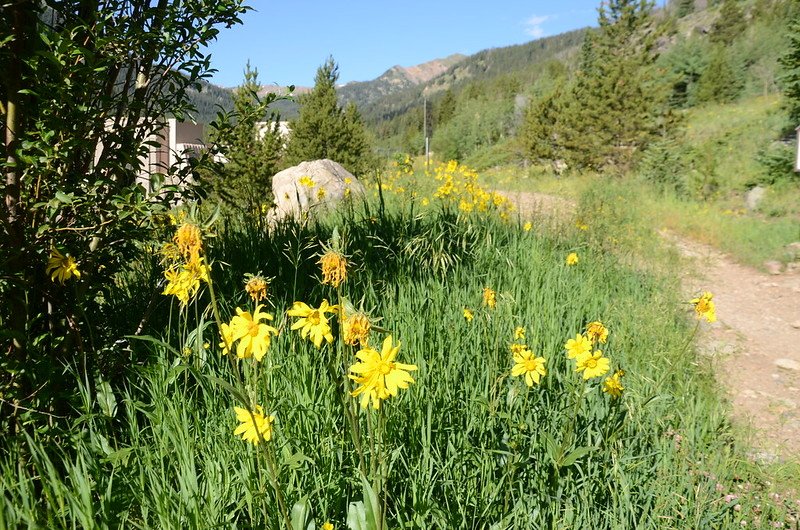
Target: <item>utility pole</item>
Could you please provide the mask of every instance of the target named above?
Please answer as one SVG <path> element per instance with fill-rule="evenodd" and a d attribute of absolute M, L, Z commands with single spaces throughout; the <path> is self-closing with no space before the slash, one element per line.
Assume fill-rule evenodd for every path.
<path fill-rule="evenodd" d="M 424 108 L 423 129 L 423 133 L 425 140 L 425 167 L 426 171 L 429 171 L 430 161 L 430 145 L 428 133 L 427 103 L 427 98 L 424 98 Z"/>

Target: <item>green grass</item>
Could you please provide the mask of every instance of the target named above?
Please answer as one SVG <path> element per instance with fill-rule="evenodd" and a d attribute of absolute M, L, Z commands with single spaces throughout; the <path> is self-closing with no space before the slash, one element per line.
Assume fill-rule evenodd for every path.
<path fill-rule="evenodd" d="M 330 345 L 318 350 L 290 329 L 284 311 L 297 299 L 316 305 L 336 293 L 319 282 L 315 255 L 337 225 L 354 265 L 344 290 L 349 299 L 362 302 L 402 344 L 397 360 L 418 365 L 415 384 L 384 404 L 387 451 L 366 451 L 388 469 L 387 502 L 389 528 L 729 528 L 758 511 L 762 522 L 789 522 L 792 499 L 771 502 L 761 471 L 748 464 L 734 438 L 709 368 L 686 345 L 694 325 L 671 277 L 631 267 L 626 245 L 607 253 L 603 241 L 570 225 L 527 231 L 490 216 L 464 216 L 433 205 L 421 212 L 390 197 L 389 202 L 304 224 L 285 224 L 270 232 L 245 220 L 228 219 L 209 242 L 216 288 L 225 314 L 248 303 L 241 289 L 244 273 L 260 271 L 272 278 L 269 302 L 281 331 L 262 364 L 240 363 L 247 385 L 238 388 L 276 415 L 274 438 L 267 446 L 276 458 L 281 489 L 290 504 L 307 499 L 318 529 L 326 519 L 343 529 L 349 507 L 363 495 L 357 459 L 342 410 L 340 376 L 329 368 L 338 351 Z M 4 440 L 0 461 L 0 528 L 279 528 L 281 519 L 264 464 L 264 453 L 233 436 L 235 397 L 220 380 L 238 387 L 231 365 L 219 352 L 216 326 L 210 322 L 207 293 L 180 318 L 164 304 L 154 312 L 147 332 L 166 343 L 131 341 L 136 360 L 113 385 L 83 383 L 74 418 L 52 431 L 42 429 L 44 417 L 25 427 L 23 434 Z M 612 331 L 603 349 L 615 368 L 624 368 L 625 394 L 617 401 L 599 391 L 600 379 L 583 387 L 562 344 L 598 318 Z M 547 361 L 548 375 L 533 389 L 509 374 L 513 362 L 508 348 L 516 325 L 527 328 L 527 344 Z M 158 289 L 146 274 L 133 274 L 120 289 L 138 296 Z M 498 291 L 498 307 L 492 311 L 481 304 L 484 286 Z M 360 427 L 367 447 L 368 413 L 359 409 Z M 577 267 L 567 267 L 563 259 L 574 250 L 581 258 Z M 465 306 L 476 311 L 472 323 L 462 317 Z M 185 345 L 194 349 L 189 356 L 180 355 Z M 740 497 L 726 502 L 728 492 Z"/>

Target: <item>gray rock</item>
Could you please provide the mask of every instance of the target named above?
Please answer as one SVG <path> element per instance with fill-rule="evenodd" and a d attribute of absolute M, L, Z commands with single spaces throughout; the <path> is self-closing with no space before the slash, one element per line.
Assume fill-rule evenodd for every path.
<path fill-rule="evenodd" d="M 755 210 L 760 202 L 763 198 L 766 192 L 766 188 L 759 186 L 755 186 L 745 193 L 745 205 L 748 210 Z"/>
<path fill-rule="evenodd" d="M 274 176 L 272 182 L 272 189 L 276 204 L 269 214 L 271 220 L 280 220 L 290 216 L 299 217 L 301 213 L 306 212 L 312 208 L 331 207 L 348 196 L 363 195 L 365 190 L 362 184 L 350 173 L 338 163 L 328 159 L 308 161 L 284 170 Z"/>
<path fill-rule="evenodd" d="M 783 267 L 782 263 L 777 261 L 766 261 L 763 265 L 767 272 L 772 275 L 778 275 L 782 273 Z"/>
<path fill-rule="evenodd" d="M 792 359 L 782 358 L 774 360 L 774 364 L 779 368 L 789 371 L 800 371 L 800 362 Z"/>

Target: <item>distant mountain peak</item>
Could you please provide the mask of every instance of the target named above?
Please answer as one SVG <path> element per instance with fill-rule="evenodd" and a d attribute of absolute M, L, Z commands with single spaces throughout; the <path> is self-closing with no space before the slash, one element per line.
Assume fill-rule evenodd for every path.
<path fill-rule="evenodd" d="M 467 57 L 460 54 L 454 54 L 444 58 L 432 60 L 418 65 L 407 67 L 399 65 L 392 66 L 376 79 L 370 81 L 350 82 L 341 87 L 337 87 L 339 92 L 340 98 L 343 102 L 356 101 L 362 106 L 376 100 L 404 90 L 414 86 L 424 84 L 442 74 L 454 65 Z"/>

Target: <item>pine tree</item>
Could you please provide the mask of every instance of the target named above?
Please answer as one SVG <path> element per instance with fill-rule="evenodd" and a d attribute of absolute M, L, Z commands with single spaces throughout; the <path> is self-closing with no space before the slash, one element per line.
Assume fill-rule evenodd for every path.
<path fill-rule="evenodd" d="M 599 30 L 587 38 L 582 50 L 580 69 L 570 94 L 565 100 L 557 132 L 558 140 L 570 166 L 594 168 L 615 167 L 623 170 L 630 167 L 639 152 L 669 124 L 669 116 L 666 104 L 666 96 L 654 80 L 653 63 L 656 58 L 655 46 L 656 30 L 651 14 L 652 4 L 646 1 L 624 0 L 612 0 L 600 8 Z"/>
<path fill-rule="evenodd" d="M 780 59 L 780 63 L 784 72 L 782 79 L 784 97 L 784 104 L 792 127 L 800 126 L 800 15 L 792 21 L 788 38 L 789 39 L 787 52 Z"/>
<path fill-rule="evenodd" d="M 727 51 L 721 46 L 716 46 L 712 52 L 708 66 L 698 80 L 695 98 L 697 102 L 718 102 L 722 103 L 734 101 L 741 92 L 744 82 L 738 71 L 731 66 Z"/>
<path fill-rule="evenodd" d="M 300 110 L 298 118 L 289 124 L 291 132 L 287 147 L 286 162 L 291 166 L 303 161 L 327 158 L 340 163 L 347 169 L 355 174 L 365 173 L 371 166 L 371 152 L 362 120 L 355 107 L 345 112 L 338 104 L 335 86 L 338 79 L 338 67 L 331 56 L 317 71 L 313 90 L 309 93 L 299 97 Z"/>
<path fill-rule="evenodd" d="M 245 71 L 245 77 L 241 86 L 237 88 L 233 96 L 235 124 L 228 121 L 220 124 L 211 134 L 214 141 L 226 147 L 225 157 L 227 161 L 219 173 L 205 179 L 210 181 L 212 190 L 228 205 L 250 212 L 272 202 L 272 193 L 271 188 L 272 178 L 278 170 L 282 154 L 284 141 L 279 130 L 279 116 L 272 114 L 263 122 L 268 112 L 267 106 L 276 98 L 271 94 L 262 100 L 258 95 L 259 86 L 257 69 L 251 69 L 248 62 Z"/>
<path fill-rule="evenodd" d="M 521 143 L 522 149 L 526 157 L 532 160 L 552 161 L 558 158 L 556 145 L 557 135 L 557 126 L 561 110 L 562 94 L 560 90 L 556 90 L 533 102 L 529 105 L 525 113 L 521 129 L 518 137 Z"/>
<path fill-rule="evenodd" d="M 695 8 L 695 0 L 678 0 L 677 5 L 677 17 L 684 17 L 694 12 Z"/>
<path fill-rule="evenodd" d="M 436 122 L 437 126 L 442 126 L 452 119 L 456 112 L 456 105 L 457 107 L 456 99 L 451 89 L 447 89 L 444 95 L 438 105 L 437 117 Z"/>
<path fill-rule="evenodd" d="M 736 0 L 724 0 L 720 9 L 720 13 L 712 28 L 710 36 L 711 42 L 719 44 L 729 45 L 740 35 L 746 30 L 747 26 L 743 11 Z"/>

